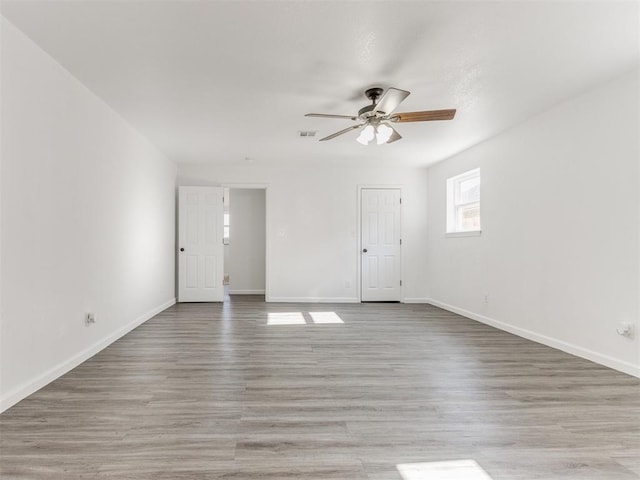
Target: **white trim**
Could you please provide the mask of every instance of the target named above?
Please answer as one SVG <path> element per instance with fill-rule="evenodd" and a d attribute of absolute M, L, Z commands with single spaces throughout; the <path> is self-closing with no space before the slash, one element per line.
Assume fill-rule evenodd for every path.
<path fill-rule="evenodd" d="M 358 303 L 361 301 L 356 297 L 271 297 L 269 301 L 275 303 L 342 303 Z"/>
<path fill-rule="evenodd" d="M 522 328 L 514 326 L 504 322 L 438 301 L 432 299 L 428 299 L 428 303 L 432 305 L 482 323 L 527 339 L 562 351 L 619 371 L 640 378 L 640 365 L 636 365 L 566 342 Z"/>
<path fill-rule="evenodd" d="M 468 237 L 481 236 L 482 232 L 482 230 L 472 230 L 474 231 L 469 231 L 449 232 L 445 233 L 445 237 L 449 238 L 462 237 Z"/>
<path fill-rule="evenodd" d="M 271 190 L 267 184 L 264 188 L 265 190 L 265 302 L 270 302 L 270 259 L 271 255 L 270 250 L 270 194 Z"/>
<path fill-rule="evenodd" d="M 230 295 L 261 295 L 265 294 L 265 290 L 229 290 L 228 293 Z"/>
<path fill-rule="evenodd" d="M 405 298 L 402 303 L 413 304 L 425 304 L 429 303 L 429 298 L 415 297 L 413 298 Z"/>
<path fill-rule="evenodd" d="M 176 303 L 176 298 L 172 298 L 159 306 L 143 314 L 133 321 L 99 341 L 95 343 L 68 359 L 56 365 L 47 371 L 32 380 L 26 382 L 7 393 L 0 398 L 0 413 L 4 411 L 63 375 L 95 355 L 111 344 L 156 315 L 170 307 Z"/>

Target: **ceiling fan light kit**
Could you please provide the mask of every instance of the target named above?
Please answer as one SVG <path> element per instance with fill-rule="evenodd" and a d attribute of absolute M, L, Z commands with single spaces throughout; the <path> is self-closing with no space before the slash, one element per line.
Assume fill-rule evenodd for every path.
<path fill-rule="evenodd" d="M 388 125 L 384 123 L 380 123 L 376 129 L 376 134 L 377 144 L 387 143 L 390 139 L 393 132 L 393 128 Z"/>
<path fill-rule="evenodd" d="M 454 119 L 456 109 L 424 111 L 400 113 L 393 113 L 400 104 L 411 92 L 391 87 L 385 91 L 379 87 L 366 89 L 365 95 L 372 103 L 360 109 L 357 116 L 309 113 L 304 116 L 311 117 L 347 119 L 354 121 L 360 121 L 361 123 L 344 129 L 319 140 L 327 141 L 353 130 L 362 128 L 361 134 L 355 140 L 364 145 L 370 145 L 375 138 L 377 144 L 393 143 L 403 137 L 388 123 L 448 120 Z"/>
<path fill-rule="evenodd" d="M 375 137 L 375 133 L 374 128 L 372 125 L 367 125 L 362 131 L 358 137 L 357 137 L 356 141 L 364 145 L 368 145 L 373 139 Z"/>
<path fill-rule="evenodd" d="M 375 139 L 378 145 L 388 143 L 395 129 L 384 123 L 381 123 L 376 126 L 372 124 L 367 125 L 355 140 L 364 145 L 368 145 Z"/>

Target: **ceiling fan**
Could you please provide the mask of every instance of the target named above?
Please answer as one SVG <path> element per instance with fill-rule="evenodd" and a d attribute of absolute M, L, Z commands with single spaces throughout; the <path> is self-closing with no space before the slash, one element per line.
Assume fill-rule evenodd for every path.
<path fill-rule="evenodd" d="M 395 110 L 411 92 L 391 87 L 385 91 L 380 87 L 366 89 L 365 96 L 373 102 L 359 110 L 357 116 L 309 113 L 304 116 L 311 117 L 346 119 L 361 122 L 320 139 L 320 141 L 330 140 L 353 130 L 363 129 L 356 141 L 367 146 L 375 140 L 377 144 L 392 143 L 403 138 L 399 134 L 389 123 L 449 120 L 453 119 L 456 113 L 455 109 L 394 113 Z"/>

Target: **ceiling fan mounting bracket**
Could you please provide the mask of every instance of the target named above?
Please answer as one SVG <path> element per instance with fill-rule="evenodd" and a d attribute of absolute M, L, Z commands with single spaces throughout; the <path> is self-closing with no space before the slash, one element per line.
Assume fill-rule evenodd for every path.
<path fill-rule="evenodd" d="M 375 88 L 370 88 L 365 91 L 365 96 L 370 100 L 371 100 L 373 105 L 375 105 L 376 104 L 378 99 L 382 94 L 384 90 L 382 88 L 378 87 L 373 87 Z"/>

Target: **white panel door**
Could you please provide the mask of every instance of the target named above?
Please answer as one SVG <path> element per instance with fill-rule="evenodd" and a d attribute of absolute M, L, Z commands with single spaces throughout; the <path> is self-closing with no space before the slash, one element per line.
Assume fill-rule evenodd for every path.
<path fill-rule="evenodd" d="M 400 189 L 362 189 L 361 194 L 361 297 L 362 301 L 401 301 L 401 280 L 400 255 L 401 251 L 400 222 L 401 197 Z"/>
<path fill-rule="evenodd" d="M 178 302 L 209 302 L 222 301 L 224 296 L 223 277 L 223 189 L 219 187 L 179 187 L 178 268 Z"/>

